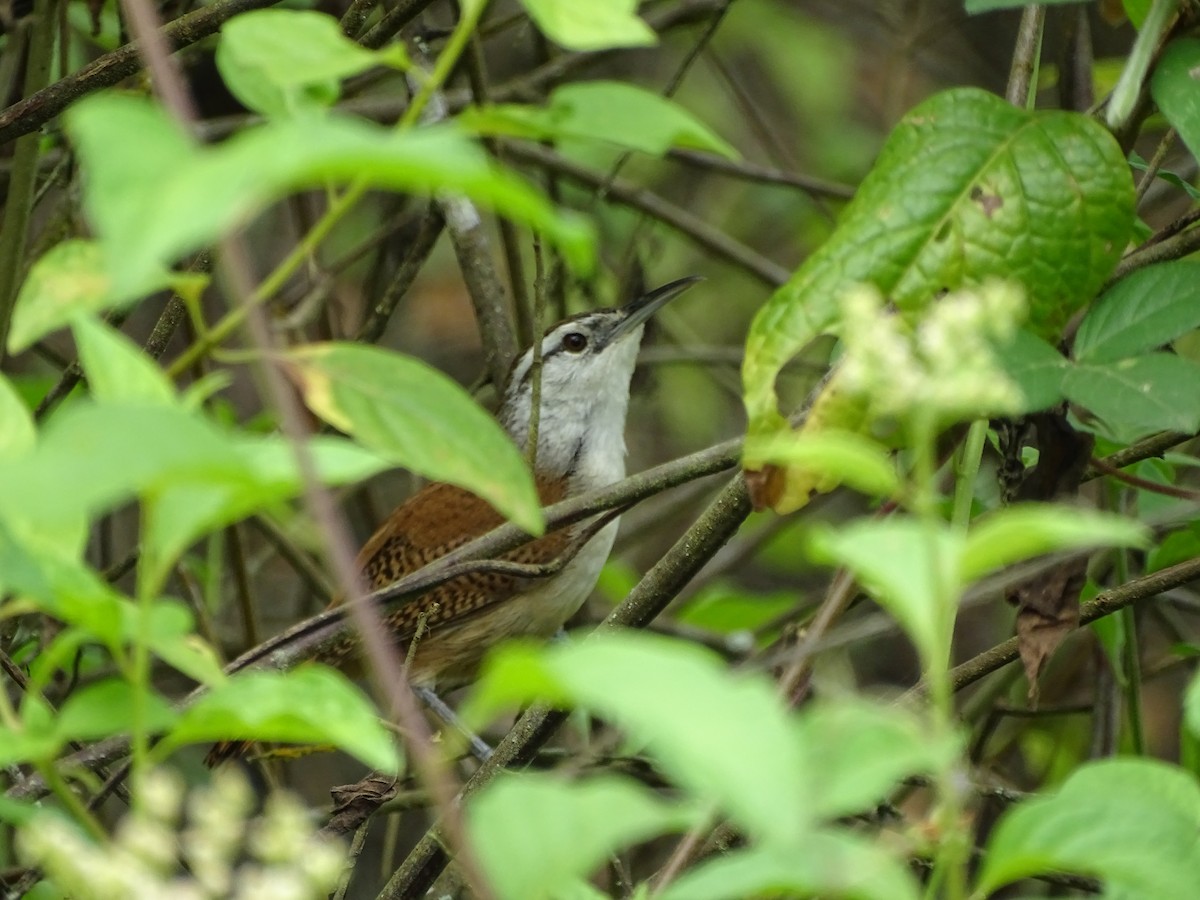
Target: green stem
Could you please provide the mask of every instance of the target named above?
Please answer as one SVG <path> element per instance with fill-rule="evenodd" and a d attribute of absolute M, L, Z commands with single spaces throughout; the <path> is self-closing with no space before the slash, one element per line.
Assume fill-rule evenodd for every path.
<path fill-rule="evenodd" d="M 1154 54 L 1170 26 L 1178 8 L 1178 0 L 1154 0 L 1132 47 L 1126 63 L 1110 98 L 1107 110 L 1106 121 L 1110 130 L 1119 131 L 1126 123 L 1133 111 Z"/>
<path fill-rule="evenodd" d="M 150 644 L 152 640 L 152 610 L 154 601 L 160 594 L 169 570 L 157 556 L 144 553 L 137 570 L 136 596 L 139 618 L 133 642 L 131 663 L 126 673 L 132 688 L 131 717 L 131 751 L 133 775 L 135 779 L 150 767 L 149 751 L 150 741 L 148 709 L 152 690 Z M 147 513 L 143 508 L 140 533 L 146 534 L 150 525 Z"/>
<path fill-rule="evenodd" d="M 972 423 L 962 447 L 958 466 L 952 524 L 957 531 L 965 532 L 970 521 L 972 504 L 974 499 L 974 489 L 980 466 L 988 428 L 988 421 L 981 419 Z"/>
<path fill-rule="evenodd" d="M 67 785 L 53 762 L 35 765 L 44 782 L 72 815 L 88 832 L 97 842 L 104 842 L 108 839 L 105 830 L 78 796 Z"/>
<path fill-rule="evenodd" d="M 925 679 L 930 689 L 932 728 L 935 740 L 948 742 L 956 739 L 952 687 L 950 676 L 950 651 L 958 598 L 956 585 L 944 582 L 940 538 L 944 524 L 938 512 L 936 490 L 936 421 L 929 415 L 916 412 L 910 425 L 911 444 L 914 454 L 913 485 L 914 510 L 925 532 L 936 620 L 937 646 L 925 648 Z M 938 847 L 926 896 L 932 898 L 936 893 L 952 900 L 962 900 L 966 894 L 966 868 L 970 850 L 961 828 L 961 802 L 959 793 L 956 761 L 951 760 L 936 774 Z M 964 491 L 956 494 L 956 513 Z M 968 487 L 966 505 L 968 517 L 971 492 Z M 975 470 L 982 448 L 981 443 L 976 455 Z"/>
<path fill-rule="evenodd" d="M 1132 607 L 1127 607 L 1118 613 L 1124 638 L 1122 644 L 1119 664 L 1124 671 L 1122 682 L 1130 740 L 1135 755 L 1145 755 L 1145 741 L 1141 707 L 1141 692 L 1140 661 L 1138 651 L 1138 633 L 1135 611 Z M 1126 585 L 1130 580 L 1128 552 L 1122 549 L 1116 552 L 1114 567 L 1117 583 Z"/>
<path fill-rule="evenodd" d="M 1122 663 L 1126 671 L 1126 676 L 1124 688 L 1130 736 L 1133 752 L 1137 755 L 1144 755 L 1146 751 L 1141 701 L 1141 686 L 1140 663 L 1138 651 L 1138 632 L 1134 608 L 1128 607 L 1119 612 L 1124 628 L 1125 636 Z"/>
<path fill-rule="evenodd" d="M 1141 701 L 1141 683 L 1140 660 L 1138 650 L 1138 630 L 1135 611 L 1132 607 L 1126 607 L 1117 614 L 1118 622 L 1123 638 L 1116 658 L 1111 660 L 1112 665 L 1119 668 L 1121 676 L 1120 682 L 1123 695 L 1129 738 L 1133 752 L 1137 755 L 1145 755 L 1145 740 Z M 1129 552 L 1124 549 L 1117 549 L 1114 555 L 1114 575 L 1118 584 L 1128 584 L 1132 579 L 1129 562 Z M 1115 512 L 1128 513 L 1128 496 L 1120 485 L 1112 484 L 1108 493 L 1108 506 Z"/>

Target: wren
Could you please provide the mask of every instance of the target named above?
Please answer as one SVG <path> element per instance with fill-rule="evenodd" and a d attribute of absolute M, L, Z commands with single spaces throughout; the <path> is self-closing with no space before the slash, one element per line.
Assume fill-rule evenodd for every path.
<path fill-rule="evenodd" d="M 631 381 L 646 321 L 664 305 L 701 279 L 689 276 L 658 288 L 621 307 L 584 312 L 548 328 L 541 342 L 541 381 L 536 453 L 532 454 L 535 483 L 542 506 L 618 482 L 625 476 L 625 428 Z M 547 578 L 527 578 L 491 572 L 475 572 L 458 576 L 386 612 L 385 621 L 400 654 L 408 658 L 408 676 L 413 687 L 441 693 L 471 682 L 487 652 L 503 639 L 519 636 L 551 637 L 578 610 L 593 589 L 614 542 L 619 522 L 614 519 L 586 541 L 565 566 Z M 502 524 L 505 520 L 486 501 L 458 486 L 436 481 L 423 488 L 396 509 L 360 550 L 357 562 L 368 590 L 380 590 Z M 519 448 L 529 446 L 534 390 L 534 353 L 531 347 L 513 363 L 497 417 Z M 546 565 L 567 551 L 589 525 L 587 521 L 552 532 L 503 555 L 503 560 Z M 359 640 L 351 636 L 325 647 L 315 660 L 355 672 L 359 664 Z M 210 762 L 238 753 L 245 745 L 223 744 L 214 749 Z"/>

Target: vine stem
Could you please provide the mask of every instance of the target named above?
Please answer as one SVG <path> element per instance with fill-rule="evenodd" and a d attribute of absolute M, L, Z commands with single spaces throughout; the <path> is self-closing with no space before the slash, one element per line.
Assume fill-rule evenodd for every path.
<path fill-rule="evenodd" d="M 980 418 L 971 424 L 961 450 L 956 478 L 956 485 L 952 524 L 957 531 L 965 532 L 970 521 L 975 485 L 979 471 L 988 428 L 988 421 Z"/>

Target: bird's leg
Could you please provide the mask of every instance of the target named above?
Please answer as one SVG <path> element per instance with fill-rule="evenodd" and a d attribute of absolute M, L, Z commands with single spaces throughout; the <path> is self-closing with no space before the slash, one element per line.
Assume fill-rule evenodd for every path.
<path fill-rule="evenodd" d="M 448 726 L 454 729 L 467 739 L 472 755 L 481 763 L 486 762 L 493 752 L 493 748 L 465 726 L 453 710 L 431 689 L 425 686 L 413 686 L 413 691 L 426 705 L 432 712 Z"/>

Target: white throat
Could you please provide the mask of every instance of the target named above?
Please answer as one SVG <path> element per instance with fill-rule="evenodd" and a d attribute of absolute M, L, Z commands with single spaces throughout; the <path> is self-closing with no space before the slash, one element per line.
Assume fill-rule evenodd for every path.
<path fill-rule="evenodd" d="M 585 491 L 617 482 L 624 477 L 626 448 L 624 434 L 629 398 L 629 386 L 640 342 L 640 328 L 592 359 L 572 361 L 560 355 L 547 359 L 542 371 L 541 399 L 537 441 L 536 472 L 552 477 L 569 477 L 571 492 Z M 530 353 L 516 366 L 500 412 L 501 422 L 520 448 L 527 448 L 533 392 L 527 375 Z"/>

